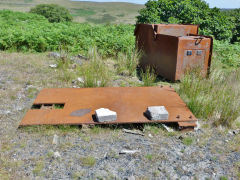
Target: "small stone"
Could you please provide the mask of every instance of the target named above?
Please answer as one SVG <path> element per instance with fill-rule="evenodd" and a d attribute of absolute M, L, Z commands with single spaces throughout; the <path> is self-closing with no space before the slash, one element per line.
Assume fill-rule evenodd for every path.
<path fill-rule="evenodd" d="M 80 83 L 84 83 L 84 79 L 82 77 L 78 77 L 77 79 Z"/>
<path fill-rule="evenodd" d="M 133 176 L 131 176 L 126 179 L 130 180 L 135 180 L 135 177 Z"/>
<path fill-rule="evenodd" d="M 152 106 L 148 107 L 146 112 L 145 113 L 151 121 L 152 120 L 168 120 L 169 113 L 168 112 L 164 106 Z"/>
<path fill-rule="evenodd" d="M 152 134 L 147 135 L 151 138 L 153 137 Z"/>
<path fill-rule="evenodd" d="M 117 113 L 108 109 L 104 108 L 99 108 L 101 109 L 97 109 L 95 112 L 97 121 L 100 122 L 106 122 L 113 121 L 117 120 Z"/>
<path fill-rule="evenodd" d="M 55 134 L 53 138 L 52 144 L 55 145 L 59 144 L 58 143 L 58 136 Z"/>
<path fill-rule="evenodd" d="M 101 85 L 101 81 L 97 81 L 97 86 L 100 87 Z"/>
<path fill-rule="evenodd" d="M 60 158 L 61 156 L 59 152 L 54 152 L 54 157 L 56 158 Z"/>

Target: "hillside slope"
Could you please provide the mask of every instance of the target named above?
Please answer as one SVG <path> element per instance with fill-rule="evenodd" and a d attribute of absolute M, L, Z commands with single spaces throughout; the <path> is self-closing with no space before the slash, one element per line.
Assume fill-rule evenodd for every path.
<path fill-rule="evenodd" d="M 113 2 L 113 3 L 83 2 L 74 2 L 67 0 L 25 0 L 0 0 L 0 9 L 7 9 L 26 12 L 30 10 L 30 9 L 38 4 L 46 3 L 51 4 L 51 3 L 58 4 L 65 7 L 69 9 L 74 17 L 74 21 L 79 22 L 88 22 L 94 24 L 114 23 L 135 24 L 135 18 L 138 14 L 138 10 L 144 7 L 144 5 L 133 4 L 129 3 Z"/>

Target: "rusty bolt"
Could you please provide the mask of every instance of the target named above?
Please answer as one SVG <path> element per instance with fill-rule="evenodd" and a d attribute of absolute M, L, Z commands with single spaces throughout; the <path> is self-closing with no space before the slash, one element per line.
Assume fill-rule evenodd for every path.
<path fill-rule="evenodd" d="M 180 117 L 180 115 L 177 115 L 176 118 L 179 119 Z"/>

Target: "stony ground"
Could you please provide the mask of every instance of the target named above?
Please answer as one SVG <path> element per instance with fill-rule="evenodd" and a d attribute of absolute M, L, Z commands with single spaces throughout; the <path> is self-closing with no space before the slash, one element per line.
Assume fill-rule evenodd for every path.
<path fill-rule="evenodd" d="M 210 126 L 205 119 L 200 121 L 201 127 L 198 131 L 184 133 L 176 131 L 172 132 L 167 132 L 161 125 L 129 126 L 114 126 L 108 127 L 100 126 L 79 128 L 81 127 L 63 126 L 54 127 L 52 126 L 45 126 L 18 128 L 19 123 L 39 91 L 44 87 L 73 87 L 72 83 L 64 80 L 62 73 L 55 69 L 48 66 L 55 61 L 47 58 L 46 54 L 30 54 L 8 53 L 0 53 L 0 165 L 0 179 L 219 179 L 223 180 L 228 179 L 240 179 L 240 131 L 236 129 L 232 130 L 221 127 L 216 128 Z M 123 128 L 143 131 L 144 136 L 124 133 Z M 121 154 L 121 150 L 136 150 L 135 154 Z M 115 83 L 121 80 L 115 80 Z"/>

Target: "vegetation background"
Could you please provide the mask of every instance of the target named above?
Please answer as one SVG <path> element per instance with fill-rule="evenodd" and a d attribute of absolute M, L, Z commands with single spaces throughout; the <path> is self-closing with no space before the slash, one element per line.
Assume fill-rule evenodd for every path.
<path fill-rule="evenodd" d="M 32 52 L 63 51 L 69 54 L 81 54 L 85 56 L 89 56 L 89 49 L 95 49 L 101 61 L 94 61 L 85 67 L 93 71 L 85 71 L 83 67 L 79 70 L 81 75 L 93 82 L 87 82 L 84 86 L 97 86 L 97 77 L 105 77 L 99 79 L 112 79 L 106 77 L 112 73 L 105 74 L 104 66 L 98 64 L 104 61 L 104 59 L 111 58 L 117 61 L 116 71 L 117 75 L 137 76 L 136 70 L 137 66 L 137 56 L 135 50 L 134 23 L 180 23 L 184 24 L 191 23 L 200 25 L 200 33 L 214 37 L 214 61 L 211 71 L 217 73 L 212 73 L 209 79 L 203 79 L 195 74 L 186 76 L 180 84 L 174 84 L 179 90 L 180 94 L 188 104 L 190 108 L 198 117 L 207 119 L 212 118 L 215 124 L 223 124 L 230 127 L 240 114 L 238 103 L 239 94 L 236 88 L 232 89 L 233 86 L 228 84 L 230 82 L 234 84 L 239 83 L 236 74 L 238 74 L 240 63 L 240 47 L 239 43 L 240 39 L 239 19 L 240 13 L 239 9 L 233 10 L 223 11 L 217 8 L 211 9 L 205 1 L 199 0 L 158 0 L 148 1 L 144 6 L 125 3 L 106 3 L 74 2 L 61 0 L 59 1 L 27 0 L 21 1 L 1 1 L 0 3 L 2 9 L 12 9 L 10 10 L 0 10 L 0 50 L 14 52 Z M 150 71 L 146 71 L 147 75 L 142 72 L 142 79 L 145 85 L 156 85 L 160 82 L 152 75 Z M 49 5 L 50 9 L 45 5 L 41 5 L 34 8 L 36 4 L 47 3 L 45 2 L 60 4 L 66 7 L 64 11 L 58 5 Z M 94 67 L 103 67 L 100 73 L 93 75 L 94 73 Z M 85 17 L 85 23 L 79 23 L 79 18 Z M 235 80 L 227 80 L 231 77 L 235 77 Z M 67 66 L 61 66 L 66 68 L 62 71 L 67 71 Z M 219 94 L 213 93 L 221 89 Z M 109 85 L 105 81 L 103 86 Z M 74 17 L 72 22 L 71 14 Z M 52 8 L 56 8 L 53 12 Z M 215 83 L 215 81 L 223 83 Z M 217 77 L 211 77 L 217 75 Z"/>

